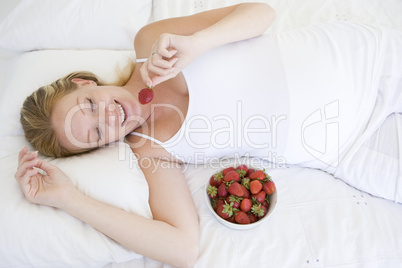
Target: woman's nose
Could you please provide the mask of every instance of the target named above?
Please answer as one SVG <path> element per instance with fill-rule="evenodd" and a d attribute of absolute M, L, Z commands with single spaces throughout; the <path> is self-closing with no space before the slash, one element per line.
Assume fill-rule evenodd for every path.
<path fill-rule="evenodd" d="M 118 122 L 118 108 L 116 104 L 112 103 L 108 105 L 107 104 L 105 111 L 105 122 L 110 126 L 114 126 L 116 122 L 117 120 Z"/>
<path fill-rule="evenodd" d="M 109 104 L 102 102 L 98 104 L 96 116 L 100 126 L 104 124 L 110 126 L 114 126 L 116 121 L 118 120 L 118 116 L 117 111 L 118 113 L 118 108 L 115 104 L 111 103 Z"/>

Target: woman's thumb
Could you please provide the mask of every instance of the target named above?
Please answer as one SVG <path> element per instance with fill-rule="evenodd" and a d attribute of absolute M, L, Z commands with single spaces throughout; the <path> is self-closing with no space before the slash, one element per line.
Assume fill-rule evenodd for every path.
<path fill-rule="evenodd" d="M 39 170 L 40 168 L 39 173 L 41 173 L 42 175 L 46 175 L 50 173 L 55 169 L 55 166 L 42 159 L 37 159 L 38 163 L 36 166 Z M 47 174 L 43 174 L 44 171 L 44 173 L 48 173 Z M 43 172 L 41 172 L 42 169 Z"/>

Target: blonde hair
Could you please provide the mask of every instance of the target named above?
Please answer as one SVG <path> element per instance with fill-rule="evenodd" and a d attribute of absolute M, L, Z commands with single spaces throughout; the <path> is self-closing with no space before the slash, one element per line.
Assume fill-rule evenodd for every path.
<path fill-rule="evenodd" d="M 25 135 L 26 140 L 30 143 L 40 152 L 48 156 L 63 157 L 85 152 L 93 149 L 85 149 L 78 151 L 70 151 L 61 146 L 51 122 L 51 114 L 55 104 L 59 100 L 64 96 L 74 91 L 78 87 L 72 80 L 77 78 L 94 81 L 100 86 L 108 85 L 123 86 L 127 83 L 135 67 L 133 61 L 129 60 L 129 63 L 123 70 L 117 69 L 118 80 L 108 84 L 102 81 L 93 73 L 84 71 L 71 73 L 64 77 L 57 80 L 49 85 L 43 86 L 38 89 L 26 98 L 20 111 L 20 119 Z"/>

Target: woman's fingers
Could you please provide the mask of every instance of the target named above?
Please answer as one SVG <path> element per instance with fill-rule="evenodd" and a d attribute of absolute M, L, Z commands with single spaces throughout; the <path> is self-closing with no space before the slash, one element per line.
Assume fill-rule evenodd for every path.
<path fill-rule="evenodd" d="M 53 173 L 51 172 L 59 169 L 57 167 L 42 159 L 37 159 L 37 163 L 36 167 L 44 171 L 49 175 L 50 175 L 50 173 Z"/>
<path fill-rule="evenodd" d="M 164 33 L 166 34 L 161 34 L 159 38 L 156 42 L 153 47 L 156 48 L 156 52 L 163 57 L 170 59 L 171 58 L 177 53 L 177 50 L 175 46 L 172 41 L 172 35 L 170 34 Z"/>
<path fill-rule="evenodd" d="M 148 60 L 147 69 L 154 74 L 162 76 L 167 75 L 174 70 L 173 65 L 177 62 L 177 58 L 173 58 L 167 59 L 162 56 L 157 52 L 151 55 Z"/>
<path fill-rule="evenodd" d="M 31 169 L 25 174 L 21 182 L 21 187 L 25 196 L 29 202 L 34 202 L 36 196 L 39 190 L 39 181 L 40 177 L 36 176 L 38 174 L 38 170 L 36 169 Z"/>
<path fill-rule="evenodd" d="M 155 76 L 152 80 L 154 85 L 155 85 L 159 84 L 176 76 L 179 72 L 175 70 L 171 72 L 168 75 L 164 76 Z"/>
<path fill-rule="evenodd" d="M 169 74 L 174 71 L 174 68 L 162 68 L 149 63 L 148 66 L 148 70 L 154 74 L 157 75 L 161 76 L 165 76 Z"/>
<path fill-rule="evenodd" d="M 152 47 L 153 51 L 147 60 L 142 66 L 140 70 L 141 76 L 145 84 L 149 87 L 153 87 L 161 83 L 174 77 L 181 71 L 182 67 L 180 67 L 182 64 L 183 58 L 182 52 L 180 46 L 176 46 L 181 44 L 183 40 L 187 42 L 186 39 L 180 38 L 178 39 L 179 36 L 168 34 L 162 34 Z M 182 62 L 178 66 L 177 65 L 178 61 Z"/>
<path fill-rule="evenodd" d="M 175 54 L 176 56 L 177 50 L 175 49 L 170 49 L 163 47 L 164 48 L 159 48 L 156 52 L 162 57 L 166 59 L 172 59 Z"/>
<path fill-rule="evenodd" d="M 24 155 L 26 155 L 26 154 L 28 151 L 26 146 L 24 146 L 19 153 L 18 158 L 18 162 L 22 162 L 21 161 Z"/>
<path fill-rule="evenodd" d="M 153 51 L 147 60 L 142 66 L 140 70 L 141 77 L 145 84 L 149 87 L 153 87 L 160 83 L 169 79 L 175 76 L 171 74 L 175 72 L 174 66 L 178 60 L 178 58 L 174 56 L 179 52 L 175 48 L 171 46 L 171 40 L 169 34 L 162 34 L 153 46 Z"/>
<path fill-rule="evenodd" d="M 19 178 L 21 178 L 26 174 L 27 170 L 31 169 L 38 164 L 38 161 L 36 160 L 30 160 L 32 161 L 27 161 L 22 164 L 18 167 L 17 172 L 15 173 L 15 177 L 18 181 Z"/>
<path fill-rule="evenodd" d="M 38 153 L 36 150 L 35 152 L 27 153 L 25 153 L 25 156 L 24 154 L 19 162 L 19 166 L 20 166 L 26 162 L 26 161 L 30 161 L 36 158 L 38 154 Z"/>
<path fill-rule="evenodd" d="M 37 158 L 37 152 L 30 153 L 24 152 L 24 148 L 19 155 L 20 163 L 15 174 L 15 178 L 19 184 L 23 185 L 32 184 L 31 177 L 39 173 L 47 175 L 40 170 L 42 170 L 47 173 L 51 172 L 55 170 L 55 166 L 41 159 Z"/>
<path fill-rule="evenodd" d="M 141 77 L 145 84 L 149 87 L 153 87 L 160 83 L 169 79 L 175 76 L 172 76 L 173 72 L 174 74 L 175 69 L 173 68 L 166 69 L 157 67 L 151 64 L 147 61 L 143 64 L 143 65 L 140 70 Z M 150 74 L 150 73 L 152 73 L 152 79 Z M 176 61 L 175 59 L 174 62 Z"/>
<path fill-rule="evenodd" d="M 164 59 L 158 54 L 154 54 L 144 63 L 140 70 L 141 75 L 144 82 L 149 87 L 153 87 L 160 83 L 169 79 L 176 75 L 171 76 L 175 71 L 174 64 L 177 62 L 178 58 L 173 58 L 169 60 Z M 152 78 L 150 77 L 152 73 Z"/>
<path fill-rule="evenodd" d="M 150 57 L 149 61 L 151 64 L 152 65 L 159 68 L 167 69 L 172 68 L 175 63 L 177 62 L 177 58 L 170 58 L 169 60 L 162 57 L 160 54 L 156 53 Z"/>
<path fill-rule="evenodd" d="M 21 181 L 22 184 L 25 185 L 29 183 L 31 179 L 31 177 L 35 175 L 39 172 L 38 169 L 31 169 L 27 171 L 23 177 Z"/>

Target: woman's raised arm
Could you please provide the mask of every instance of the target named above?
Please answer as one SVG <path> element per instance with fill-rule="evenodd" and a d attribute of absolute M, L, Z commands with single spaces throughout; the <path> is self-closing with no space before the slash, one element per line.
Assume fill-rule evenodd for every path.
<path fill-rule="evenodd" d="M 237 5 L 208 11 L 185 17 L 176 18 L 159 21 L 146 26 L 140 30 L 135 39 L 134 43 L 136 54 L 138 58 L 148 58 L 141 69 L 141 75 L 144 82 L 149 86 L 154 86 L 175 76 L 185 67 L 197 57 L 204 52 L 210 49 L 224 44 L 242 40 L 258 36 L 264 33 L 274 20 L 276 15 L 275 11 L 267 4 L 261 3 L 245 3 Z"/>

